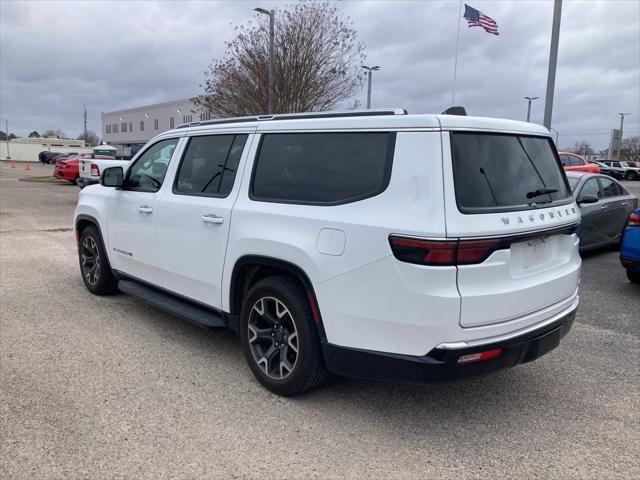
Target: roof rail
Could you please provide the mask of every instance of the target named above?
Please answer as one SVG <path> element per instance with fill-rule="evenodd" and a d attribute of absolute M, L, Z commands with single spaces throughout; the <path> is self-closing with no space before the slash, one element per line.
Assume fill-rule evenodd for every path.
<path fill-rule="evenodd" d="M 214 125 L 233 123 L 240 123 L 261 121 L 282 120 L 307 119 L 345 117 L 371 116 L 386 115 L 406 115 L 408 110 L 397 108 L 390 108 L 388 109 L 364 109 L 344 111 L 308 112 L 304 113 L 292 113 L 268 115 L 251 116 L 213 119 L 206 121 L 202 121 L 180 124 L 175 128 L 185 128 L 197 126 Z"/>

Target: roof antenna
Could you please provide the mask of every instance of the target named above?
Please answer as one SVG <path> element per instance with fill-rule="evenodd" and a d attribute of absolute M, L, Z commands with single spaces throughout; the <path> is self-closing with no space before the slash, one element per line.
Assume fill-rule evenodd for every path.
<path fill-rule="evenodd" d="M 455 115 L 466 116 L 467 114 L 465 108 L 461 106 L 453 106 L 448 108 L 441 114 L 448 115 Z"/>

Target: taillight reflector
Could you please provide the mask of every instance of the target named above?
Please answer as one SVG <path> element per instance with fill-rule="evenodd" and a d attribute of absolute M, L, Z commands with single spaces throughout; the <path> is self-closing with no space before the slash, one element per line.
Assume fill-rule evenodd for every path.
<path fill-rule="evenodd" d="M 396 236 L 390 236 L 389 241 L 395 257 L 403 262 L 437 266 L 450 266 L 480 263 L 490 256 L 495 250 L 499 249 L 502 243 L 500 239 L 474 240 L 453 240 L 449 241 L 416 239 Z"/>
<path fill-rule="evenodd" d="M 498 357 L 501 353 L 502 349 L 500 348 L 496 348 L 485 351 L 469 354 L 463 355 L 458 358 L 457 363 L 459 364 L 463 364 L 476 362 L 490 359 Z"/>
<path fill-rule="evenodd" d="M 640 226 L 640 214 L 632 213 L 629 219 L 628 225 L 631 226 Z"/>
<path fill-rule="evenodd" d="M 94 176 L 98 176 L 100 175 L 100 171 L 98 165 L 97 165 L 93 163 L 91 165 L 91 175 Z"/>

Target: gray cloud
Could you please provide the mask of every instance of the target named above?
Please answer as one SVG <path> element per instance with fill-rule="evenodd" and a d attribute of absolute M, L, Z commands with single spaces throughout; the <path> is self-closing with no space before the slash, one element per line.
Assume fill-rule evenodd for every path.
<path fill-rule="evenodd" d="M 90 118 L 90 128 L 99 132 L 100 112 L 187 97 L 197 93 L 209 60 L 224 54 L 224 41 L 233 38 L 233 25 L 249 21 L 254 6 L 276 7 L 284 2 L 265 1 L 175 2 L 31 2 L 3 0 L 0 5 L 0 118 L 9 117 L 11 131 L 23 136 L 33 129 L 61 128 L 71 136 L 82 131 L 82 105 L 86 103 Z M 619 110 L 632 113 L 625 121 L 625 133 L 640 135 L 640 4 L 636 1 L 564 1 L 553 124 L 560 133 L 560 146 L 569 146 L 582 138 L 598 149 L 606 146 L 610 129 L 619 124 Z M 351 18 L 367 48 L 368 61 L 383 67 L 374 75 L 373 106 L 403 106 L 411 112 L 439 112 L 449 106 L 458 18 L 458 1 L 345 1 L 338 5 Z M 468 0 L 470 4 L 497 20 L 501 36 L 494 36 L 461 22 L 456 103 L 466 106 L 470 114 L 524 119 L 526 108 L 525 95 L 545 96 L 553 1 L 492 1 Z M 542 123 L 544 98 L 535 101 L 531 120 Z M 365 102 L 365 91 L 353 98 Z"/>

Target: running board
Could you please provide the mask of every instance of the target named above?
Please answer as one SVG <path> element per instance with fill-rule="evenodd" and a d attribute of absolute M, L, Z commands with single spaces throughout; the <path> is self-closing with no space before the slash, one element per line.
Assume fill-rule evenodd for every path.
<path fill-rule="evenodd" d="M 223 313 L 196 304 L 160 290 L 132 280 L 118 280 L 118 289 L 122 292 L 132 296 L 164 311 L 203 328 L 228 328 L 228 323 L 226 317 Z"/>

